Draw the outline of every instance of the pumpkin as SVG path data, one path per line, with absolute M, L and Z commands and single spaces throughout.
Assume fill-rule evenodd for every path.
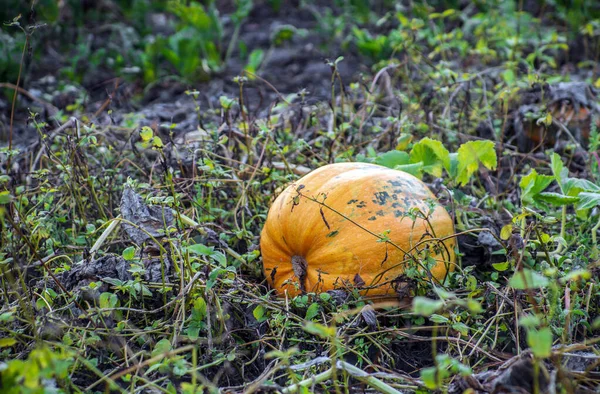
M 453 220 L 424 183 L 415 177 L 404 172 L 366 163 L 337 163 L 321 167 L 288 186 L 276 199 L 270 209 L 262 231 L 260 243 L 264 273 L 270 286 L 280 295 L 294 296 L 306 292 L 322 292 L 335 289 L 359 288 L 361 294 L 373 298 L 381 296 L 385 298 L 396 295 L 398 282 L 408 267 L 416 267 L 436 281 L 441 281 L 453 267 L 455 259 L 455 244 Z

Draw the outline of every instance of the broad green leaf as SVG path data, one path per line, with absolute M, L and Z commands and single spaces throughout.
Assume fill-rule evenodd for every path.
M 600 187 L 589 180 L 576 178 L 568 178 L 563 181 L 563 193 L 572 196 L 577 196 L 580 192 L 584 191 L 589 192 L 600 192 Z
M 130 261 L 134 259 L 135 255 L 135 248 L 131 246 L 123 250 L 122 255 L 122 256 L 125 260 Z
M 535 271 L 528 269 L 524 269 L 521 271 L 515 272 L 513 276 L 509 281 L 509 285 L 514 288 L 519 290 L 540 288 L 548 286 L 549 282 L 548 278 L 547 278 Z
M 318 315 L 319 311 L 319 304 L 317 303 L 312 303 L 307 310 L 305 318 L 307 320 L 311 320 Z
M 537 173 L 535 169 L 527 175 L 522 178 L 519 184 L 522 190 L 521 199 L 523 203 L 534 205 L 536 204 L 535 197 L 544 190 L 554 181 L 554 177 L 552 176 L 541 175 Z
M 590 209 L 600 204 L 600 193 L 592 192 L 582 192 L 578 194 L 579 199 L 579 203 L 577 207 L 578 210 Z
M 410 155 L 410 163 L 423 163 L 423 169 L 424 171 L 437 177 L 441 177 L 444 168 L 449 172 L 450 164 L 450 156 L 448 151 L 440 141 L 435 140 L 428 138 L 423 138 L 413 146 Z
M 532 329 L 528 331 L 527 338 L 527 342 L 531 349 L 534 355 L 539 358 L 545 358 L 550 356 L 551 354 L 553 338 L 551 329 L 549 327 L 545 327 L 538 330 Z
M 104 309 L 107 308 L 112 308 L 116 306 L 118 302 L 118 298 L 117 295 L 109 292 L 104 292 L 100 295 L 99 300 L 100 308 Z
M 471 176 L 479 169 L 479 165 L 481 164 L 489 169 L 495 169 L 497 165 L 497 158 L 495 148 L 495 144 L 491 141 L 469 141 L 469 142 L 462 144 L 457 151 L 457 162 L 456 179 L 459 184 L 464 185 L 468 182 Z
M 397 166 L 404 165 L 409 163 L 409 153 L 393 150 L 379 155 L 375 158 L 374 163 L 380 165 L 393 169 Z
M 434 300 L 424 297 L 418 296 L 413 299 L 413 313 L 424 316 L 430 316 L 439 310 L 444 306 L 443 301 L 439 300 Z
M 391 150 L 391 151 L 383 153 L 379 155 L 375 158 L 375 164 L 379 164 L 380 166 L 384 166 L 389 168 L 393 168 L 399 166 L 409 163 L 409 157 L 408 153 L 395 150 Z
M 161 354 L 166 353 L 172 350 L 171 342 L 167 339 L 161 339 L 161 340 L 157 342 L 153 350 L 152 351 L 152 355 L 153 357 Z
M 556 206 L 560 206 L 573 204 L 579 201 L 579 197 L 574 196 L 570 196 L 552 192 L 541 192 L 534 197 L 535 200 L 550 204 Z
M 423 168 L 423 164 L 421 163 L 414 163 L 412 164 L 408 164 L 395 166 L 394 169 L 406 172 L 416 177 L 421 178 L 422 176 Z

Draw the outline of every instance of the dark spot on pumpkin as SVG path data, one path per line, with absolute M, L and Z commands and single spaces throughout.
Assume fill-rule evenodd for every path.
M 336 236 L 339 232 L 339 230 L 335 230 L 326 235 L 326 237 L 331 238 Z
M 357 206 L 357 208 L 364 208 L 366 206 L 366 202 L 364 201 L 360 201 L 360 202 Z
M 382 210 L 380 210 L 376 212 L 376 215 L 379 216 L 384 216 L 384 211 Z
M 389 183 L 393 186 L 398 187 L 404 187 L 405 185 L 405 181 L 401 179 L 396 179 L 398 180 L 389 180 L 388 183 Z
M 395 210 L 394 212 L 394 216 L 397 218 L 400 217 L 405 216 L 405 212 L 399 210 Z
M 328 230 L 330 229 L 330 226 L 327 221 L 325 217 L 325 216 L 322 206 L 320 209 L 320 212 L 322 219 Z
M 358 202 L 358 200 L 354 199 L 352 199 L 347 202 L 348 205 Z
M 378 192 L 374 193 L 374 197 L 376 197 L 371 201 L 374 203 L 380 205 L 385 205 L 390 197 L 390 195 L 385 191 L 381 192 Z
M 368 218 L 369 221 L 373 221 L 376 220 L 376 216 L 372 216 Z
M 398 200 L 398 196 L 399 195 L 395 194 L 400 192 L 396 190 L 396 193 L 392 194 L 392 199 L 394 200 Z
M 275 267 L 270 273 L 270 278 L 273 283 L 275 280 L 276 275 L 277 271 L 277 267 Z
M 402 206 L 403 205 L 397 202 L 395 202 L 392 204 L 392 208 L 398 208 Z

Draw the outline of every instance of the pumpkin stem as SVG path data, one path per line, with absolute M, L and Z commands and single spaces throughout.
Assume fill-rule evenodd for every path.
M 300 289 L 303 293 L 307 292 L 306 291 L 307 265 L 306 259 L 302 256 L 298 255 L 294 255 L 291 259 L 292 266 L 295 276 L 299 279 Z

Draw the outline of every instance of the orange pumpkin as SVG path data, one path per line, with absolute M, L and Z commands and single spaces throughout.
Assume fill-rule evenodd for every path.
M 304 292 L 322 292 L 334 289 L 358 287 L 363 295 L 371 297 L 396 295 L 396 280 L 411 266 L 431 274 L 434 281 L 442 281 L 448 271 L 452 271 L 455 260 L 454 222 L 444 208 L 437 203 L 435 197 L 425 184 L 410 174 L 376 165 L 363 163 L 338 163 L 321 167 L 288 186 L 277 198 L 270 209 L 261 237 L 261 249 L 264 273 L 270 286 L 280 295 L 294 296 Z

